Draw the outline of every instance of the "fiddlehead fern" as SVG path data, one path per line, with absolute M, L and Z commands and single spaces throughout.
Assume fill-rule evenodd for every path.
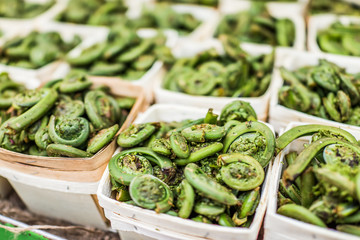
M 152 142 L 150 146 L 153 151 L 162 155 L 167 156 L 171 155 L 172 154 L 171 149 L 170 143 L 168 139 L 162 138 L 158 138 L 160 139 L 156 139 L 153 141 Z
M 336 137 L 353 143 L 357 143 L 356 139 L 353 135 L 346 131 L 337 127 L 327 126 L 316 124 L 308 124 L 310 125 L 305 125 L 297 126 L 288 131 L 287 131 L 278 138 L 277 137 L 276 143 L 276 147 L 278 152 L 282 150 L 295 139 L 305 136 L 309 136 L 314 134 L 317 136 L 315 140 L 315 141 L 325 136 L 330 137 Z
M 82 145 L 88 138 L 90 130 L 89 127 L 89 122 L 84 118 L 79 117 L 75 118 L 62 118 L 58 119 L 54 116 L 51 116 L 49 122 L 48 131 L 49 135 L 53 142 L 67 145 L 77 147 Z
M 159 213 L 162 212 L 167 212 L 171 207 L 173 203 L 173 194 L 169 187 L 163 182 L 157 178 L 148 174 L 140 175 L 135 177 L 131 182 L 129 188 L 130 195 L 134 202 L 138 205 L 145 208 L 150 209 L 155 209 L 155 211 Z
M 232 147 L 237 142 L 235 141 L 240 141 L 240 150 L 245 150 L 245 153 L 250 149 L 241 145 L 244 143 L 250 143 L 245 140 L 241 140 L 238 138 L 245 138 L 249 137 L 254 139 L 250 140 L 251 148 L 255 148 L 250 150 L 250 152 L 260 163 L 264 168 L 268 164 L 273 157 L 274 153 L 275 143 L 275 138 L 273 133 L 269 127 L 262 123 L 258 122 L 245 122 L 234 127 L 228 132 L 224 140 L 224 145 L 223 152 L 225 153 L 229 151 L 229 149 L 235 150 L 236 153 L 236 146 Z M 253 135 L 245 135 L 248 133 L 257 133 L 262 136 L 255 135 L 255 139 Z
M 223 181 L 230 187 L 237 190 L 246 191 L 254 189 L 262 184 L 264 180 L 265 174 L 263 168 L 257 160 L 250 156 L 237 153 L 233 154 L 226 154 L 218 156 L 218 161 L 220 165 L 224 165 L 220 170 L 221 176 Z
M 204 142 L 208 140 L 214 141 L 222 138 L 226 133 L 225 128 L 220 126 L 209 124 L 203 123 L 205 124 L 194 125 L 185 129 L 181 131 L 181 133 L 188 141 L 195 142 Z
M 113 179 L 117 182 L 124 185 L 128 186 L 133 178 L 138 175 L 145 174 L 153 174 L 153 169 L 151 164 L 147 158 L 138 154 L 135 151 L 134 153 L 124 154 L 118 154 L 112 157 L 109 163 L 109 171 Z
M 202 198 L 196 202 L 194 206 L 194 212 L 198 213 L 198 214 L 206 216 L 210 218 L 221 214 L 226 210 L 226 206 L 225 205 L 211 200 L 207 198 Z
M 190 149 L 187 142 L 186 138 L 181 134 L 178 132 L 173 132 L 170 136 L 170 144 L 171 148 L 177 157 L 181 158 L 185 158 L 189 157 L 190 153 Z
M 0 74 L 0 108 L 9 108 L 12 104 L 15 96 L 20 92 L 24 90 L 24 86 L 18 83 L 13 82 L 10 78 L 8 74 L 9 73 L 4 72 Z
M 179 208 L 178 216 L 182 218 L 188 218 L 190 215 L 193 209 L 195 198 L 195 194 L 194 190 L 190 184 L 185 178 L 180 184 L 177 189 L 178 195 L 176 204 Z
M 56 107 L 53 114 L 54 114 L 55 117 L 65 117 L 70 118 L 74 117 L 74 118 L 82 116 L 85 112 L 85 109 L 84 104 L 82 101 L 78 100 L 74 100 L 68 99 L 64 96 L 60 95 L 60 100 L 56 105 Z
M 92 84 L 92 82 L 87 78 L 85 74 L 74 72 L 75 73 L 71 73 L 60 83 L 59 88 L 59 90 L 63 93 L 72 93 L 81 91 L 89 88 Z
M 41 92 L 37 90 L 28 90 L 17 94 L 14 98 L 13 105 L 16 108 L 28 108 L 33 106 L 41 100 L 42 96 L 41 97 Z
M 121 147 L 132 147 L 137 145 L 145 140 L 151 136 L 155 130 L 156 129 L 154 125 L 148 123 L 148 124 L 131 125 L 131 126 L 121 133 L 120 134 L 117 140 L 118 145 Z
M 184 172 L 186 179 L 194 188 L 202 193 L 202 195 L 206 197 L 227 205 L 234 205 L 238 204 L 238 201 L 235 195 L 234 195 L 225 187 L 221 185 L 214 180 L 205 175 L 201 169 L 197 165 L 193 163 L 189 163 L 185 168 Z
M 146 159 L 159 166 L 164 175 L 167 176 L 168 180 L 171 180 L 175 175 L 176 171 L 174 167 L 172 162 L 169 159 L 154 152 L 149 148 L 143 147 L 137 147 L 139 148 L 135 148 L 123 151 L 113 157 L 109 164 L 109 169 L 111 165 L 112 171 L 116 171 L 116 158 L 118 158 L 121 156 L 129 154 L 134 154 L 143 156 Z M 116 177 L 116 179 L 120 178 L 122 177 Z
M 18 132 L 28 127 L 34 123 L 38 120 L 53 107 L 58 96 L 57 92 L 55 91 L 56 90 L 43 88 L 44 89 L 40 89 L 41 100 L 39 101 L 24 113 L 8 122 L 6 128 L 10 131 Z
M 248 121 L 256 121 L 257 117 L 256 113 L 249 103 L 242 101 L 233 101 L 225 106 L 222 110 L 221 112 L 220 119 L 223 123 L 225 123 L 231 120 L 237 120 L 241 122 Z
M 61 157 L 83 158 L 88 158 L 94 156 L 90 153 L 86 152 L 82 150 L 71 146 L 60 144 L 51 144 L 46 147 L 46 151 L 48 155 L 48 156 Z
M 119 129 L 119 125 L 117 124 L 115 124 L 115 125 L 109 128 L 103 129 L 99 131 L 96 135 L 89 140 L 87 150 L 86 149 L 87 152 L 95 154 L 97 152 L 109 143 L 111 142 L 111 141 L 115 136 Z
M 109 127 L 115 124 L 120 118 L 121 112 L 116 100 L 102 91 L 89 91 L 85 96 L 84 102 L 85 106 L 86 113 L 91 122 L 96 129 L 100 129 Z
M 197 162 L 213 155 L 220 151 L 223 147 L 223 144 L 218 142 L 210 142 L 206 143 L 199 143 L 191 147 L 190 152 L 190 154 L 188 158 L 180 159 L 175 159 L 175 163 L 178 165 L 183 166 L 189 163 Z

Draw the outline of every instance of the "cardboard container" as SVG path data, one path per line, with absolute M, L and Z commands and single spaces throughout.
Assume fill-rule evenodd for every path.
M 317 42 L 317 36 L 320 31 L 328 29 L 332 24 L 338 21 L 344 25 L 348 25 L 352 23 L 360 24 L 360 17 L 350 16 L 339 16 L 332 14 L 318 14 L 320 15 L 315 15 L 310 17 L 309 19 L 308 26 L 308 34 L 307 39 L 308 47 L 309 51 L 314 52 L 325 52 L 321 50 Z
M 117 201 L 111 197 L 111 186 L 108 169 L 106 169 L 99 185 L 97 193 L 99 199 L 99 203 L 104 209 L 105 215 L 111 222 L 112 227 L 119 231 L 120 237 L 128 237 L 132 239 L 140 238 L 145 239 L 231 239 L 256 239 L 261 226 L 265 211 L 267 200 L 271 167 L 271 163 L 267 170 L 268 173 L 262 186 L 261 199 L 250 228 L 232 228 L 214 225 L 195 222 L 191 220 L 175 217 L 165 214 L 158 214 L 154 211 L 130 205 Z M 135 123 L 141 123 L 157 121 L 179 121 L 187 119 L 194 119 L 202 117 L 207 113 L 207 109 L 166 104 L 158 104 L 151 107 L 143 114 L 136 119 Z
M 284 158 L 289 151 L 298 151 L 303 149 L 303 144 L 309 142 L 310 138 L 301 138 L 291 143 L 281 152 L 277 156 L 273 165 L 268 199 L 269 199 L 268 208 L 266 214 L 264 227 L 265 229 L 264 240 L 279 240 L 277 239 L 290 240 L 317 239 L 318 240 L 338 240 L 342 239 L 351 240 L 359 240 L 357 236 L 344 233 L 331 229 L 323 228 L 310 224 L 277 214 L 277 196 L 279 181 L 281 177 L 283 166 L 286 162 Z M 306 124 L 304 123 L 291 122 L 282 133 L 296 126 Z M 360 138 L 360 131 L 348 131 L 351 133 L 358 139 Z
M 294 23 L 295 27 L 295 39 L 293 47 L 298 50 L 304 50 L 306 42 L 306 31 L 305 33 L 306 27 L 305 22 L 303 16 L 305 9 L 305 4 L 293 3 L 287 3 L 271 2 L 266 5 L 270 15 L 276 18 L 288 18 Z M 246 11 L 250 9 L 252 1 L 241 0 L 221 0 L 219 10 L 222 16 L 224 15 L 237 13 L 242 11 Z M 212 36 L 214 35 L 216 28 L 215 28 Z M 221 21 L 221 17 L 219 21 Z
M 12 80 L 16 82 L 25 84 L 26 88 L 30 89 L 34 89 L 40 85 L 40 80 L 35 78 L 36 79 L 27 77 L 29 76 L 24 75 L 13 69 L 9 71 L 8 70 L 9 75 Z M 4 178 L 0 176 L 0 199 L 6 197 L 12 189 L 8 181 Z M 0 22 L 1 24 L 1 19 Z M 1 70 L 0 73 L 2 72 Z
M 48 20 L 53 17 L 54 14 L 56 14 L 56 10 L 63 4 L 64 0 L 57 0 L 55 3 L 46 10 L 38 15 L 31 18 L 14 18 L 0 17 L 1 20 L 7 20 L 24 21 L 28 21 L 28 22 L 40 20 L 44 21 Z M 41 4 L 45 4 L 51 1 L 52 0 L 24 0 L 24 2 L 35 3 Z
M 4 178 L 0 176 L 0 199 L 7 197 L 11 190 L 12 189 L 8 181 Z
M 90 45 L 95 41 L 100 41 L 97 39 L 103 39 L 107 36 L 105 34 L 96 30 L 94 31 L 87 30 L 82 30 L 78 27 L 65 26 L 55 23 L 41 24 L 37 24 L 34 20 L 33 22 L 13 21 L 8 20 L 8 28 L 16 29 L 16 31 L 11 33 L 0 42 L 0 49 L 6 41 L 11 39 L 16 36 L 24 37 L 28 35 L 32 31 L 44 32 L 48 32 L 52 31 L 59 32 L 62 37 L 64 41 L 68 41 L 72 40 L 75 35 L 79 35 L 83 41 L 78 45 L 78 47 Z M 17 73 L 32 79 L 35 78 L 45 81 L 50 80 L 53 72 L 54 72 L 61 62 L 61 60 L 59 59 L 44 66 L 37 69 L 29 69 L 0 64 L 0 72 L 5 71 L 16 71 Z M 23 25 L 20 24 L 25 24 L 25 28 Z
M 115 138 L 109 145 L 105 147 L 91 158 L 61 158 L 33 156 L 12 152 L 4 149 L 0 149 L 0 175 L 6 178 L 23 201 L 30 211 L 50 217 L 66 220 L 76 224 L 81 224 L 106 229 L 106 220 L 101 209 L 98 205 L 97 197 L 95 195 L 98 183 L 109 160 L 113 154 L 116 148 Z M 124 96 L 137 97 L 136 103 L 129 114 L 121 129 L 127 128 L 132 122 L 140 111 L 146 110 L 147 104 L 144 98 L 143 89 L 138 86 L 134 86 L 128 83 L 119 81 L 115 82 L 110 79 L 104 78 L 91 78 L 95 86 L 102 85 L 108 85 L 114 95 Z
M 0 160 L 15 163 L 19 163 L 27 165 L 28 168 L 35 167 L 47 168 L 52 170 L 71 171 L 93 171 L 104 165 L 112 156 L 116 148 L 115 140 L 90 158 L 73 158 L 51 157 L 34 156 L 15 152 L 0 148 Z M 93 82 L 93 87 L 96 87 L 100 85 L 105 85 L 109 86 L 113 94 L 119 96 L 127 96 L 136 97 L 137 99 L 126 120 L 120 130 L 127 128 L 135 118 L 140 110 L 147 106 L 144 99 L 143 89 L 140 87 L 132 85 L 129 83 L 120 81 L 116 82 L 112 81 L 111 79 L 99 77 L 90 78 Z
M 259 120 L 266 121 L 268 112 L 268 106 L 270 99 L 270 95 L 274 84 L 270 83 L 268 89 L 262 96 L 256 97 L 247 97 L 241 98 L 225 97 L 195 96 L 184 93 L 167 90 L 162 87 L 164 78 L 166 74 L 164 74 L 162 78 L 158 78 L 155 83 L 154 90 L 156 103 L 169 103 L 206 108 L 212 108 L 219 111 L 227 104 L 235 100 L 242 100 L 250 103 L 257 113 Z M 214 47 L 220 54 L 224 52 L 222 45 L 218 40 L 210 39 L 202 42 L 191 42 L 189 41 L 174 49 L 173 53 L 175 57 L 179 58 L 184 57 L 192 57 L 201 52 Z M 274 49 L 269 46 L 262 46 L 249 43 L 245 43 L 241 45 L 243 49 L 252 55 L 268 54 Z M 162 71 L 166 72 L 165 66 Z
M 107 77 L 110 81 L 110 79 L 116 83 L 119 79 L 129 83 L 133 85 L 140 86 L 144 88 L 146 96 L 146 99 L 149 103 L 152 102 L 153 97 L 153 93 L 152 89 L 155 80 L 162 77 L 164 73 L 162 69 L 163 62 L 157 60 L 147 72 L 139 79 L 129 80 L 125 80 L 120 77 Z M 105 40 L 105 39 L 98 39 L 88 44 L 80 46 L 72 50 L 68 55 L 72 57 L 79 56 L 83 50 L 89 47 Z M 177 32 L 170 30 L 166 30 L 165 34 L 167 38 L 166 45 L 171 48 L 174 47 L 177 42 Z M 69 73 L 70 69 L 70 65 L 66 63 L 61 63 L 58 67 L 54 72 L 57 78 L 61 78 L 65 76 Z M 142 29 L 137 31 L 138 35 L 143 38 L 149 38 L 155 36 L 158 32 L 152 29 Z M 100 28 L 105 30 L 105 36 L 107 36 L 109 30 L 105 28 Z
M 360 71 L 360 60 L 356 58 L 344 56 L 320 53 L 314 53 L 298 51 L 284 48 L 278 48 L 276 53 L 275 62 L 275 68 L 273 72 L 272 81 L 274 85 L 273 91 L 271 93 L 269 119 L 269 123 L 278 131 L 282 128 L 286 127 L 290 122 L 305 122 L 321 124 L 329 124 L 341 127 L 345 129 L 360 129 L 359 127 L 329 120 L 314 116 L 288 108 L 279 104 L 278 99 L 278 92 L 283 83 L 283 79 L 282 79 L 278 68 L 282 66 L 291 71 L 295 70 L 301 67 L 309 65 L 317 65 L 319 59 L 325 59 L 345 68 L 348 73 L 356 73 Z
M 182 14 L 188 13 L 192 15 L 202 23 L 194 30 L 194 31 L 187 35 L 182 36 L 178 37 L 182 40 L 200 41 L 205 40 L 210 37 L 212 32 L 214 31 L 218 21 L 220 17 L 218 11 L 211 7 L 197 5 L 191 4 L 170 4 L 171 8 L 176 12 Z M 128 14 L 127 12 L 128 17 L 135 19 L 140 17 L 142 13 L 142 9 L 145 8 L 151 9 L 155 7 L 156 3 L 153 1 L 138 1 L 138 8 L 134 7 L 129 9 Z M 176 31 L 176 29 L 172 29 L 170 30 Z

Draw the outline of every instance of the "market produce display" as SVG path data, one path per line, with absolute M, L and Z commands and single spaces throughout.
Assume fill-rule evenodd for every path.
M 311 140 L 301 151 L 288 153 L 285 158 L 286 160 L 286 167 L 282 174 L 279 184 L 278 201 L 278 208 L 277 212 L 282 215 L 325 228 L 334 228 L 340 231 L 360 236 L 359 192 L 360 186 L 359 160 L 360 148 L 355 137 L 348 132 L 339 128 L 320 125 L 302 125 L 289 130 L 279 137 L 276 141 L 277 150 L 280 151 L 298 138 L 304 136 L 311 136 Z
M 359 74 L 349 74 L 342 68 L 331 62 L 320 58 L 318 66 L 306 66 L 298 69 L 292 72 L 282 67 L 280 69 L 281 75 L 284 81 L 284 85 L 279 89 L 278 98 L 280 104 L 286 107 L 322 118 L 357 126 L 360 126 L 359 117 L 360 109 L 358 105 L 360 98 L 360 94 L 358 88 Z
M 166 2 L 177 3 L 190 4 L 194 4 L 210 6 L 217 7 L 219 2 L 219 0 L 156 0 L 159 2 Z
M 293 22 L 287 18 L 278 19 L 271 16 L 266 7 L 266 4 L 259 2 L 253 2 L 249 10 L 240 12 L 233 14 L 228 14 L 223 17 L 219 24 L 215 33 L 215 38 L 222 34 L 225 34 L 233 36 L 244 42 L 250 42 L 274 45 L 287 46 L 293 46 L 295 38 L 295 27 Z
M 342 15 L 351 15 L 360 16 L 360 7 L 358 4 L 343 0 L 310 0 L 309 5 L 309 12 L 312 14 L 326 14 L 330 13 Z
M 174 29 L 181 35 L 186 35 L 190 33 L 196 29 L 200 25 L 201 21 L 195 18 L 192 14 L 188 13 L 179 13 L 174 10 L 171 5 L 163 3 L 164 4 L 157 4 L 152 7 L 144 7 L 140 18 L 130 20 L 125 24 L 131 28 L 139 29 L 139 28 Z
M 67 22 L 79 24 L 100 25 L 111 25 L 122 22 L 126 20 L 125 14 L 127 10 L 127 6 L 125 4 L 123 0 L 72 0 L 68 2 L 67 7 L 55 19 L 62 22 Z
M 34 31 L 23 37 L 16 37 L 5 42 L 1 49 L 0 54 L 0 63 L 4 64 L 18 67 L 35 69 L 43 66 L 61 58 L 68 52 L 76 46 L 81 42 L 81 38 L 79 36 L 75 35 L 71 41 L 69 42 L 64 41 L 61 36 L 58 32 L 46 32 L 42 33 L 40 32 Z
M 317 37 L 317 41 L 319 46 L 321 50 L 325 52 L 337 54 L 348 55 L 360 56 L 360 24 L 354 24 L 344 25 L 339 22 L 335 22 L 327 29 L 322 30 L 318 32 Z
M 131 126 L 120 134 L 117 140 L 118 145 L 122 147 L 122 151 L 114 156 L 109 163 L 109 170 L 114 191 L 116 191 L 116 200 L 144 208 L 153 209 L 159 213 L 165 213 L 182 218 L 189 218 L 195 221 L 207 223 L 214 223 L 224 226 L 232 227 L 236 226 L 249 227 L 260 199 L 261 188 L 265 175 L 264 169 L 269 163 L 273 157 L 275 146 L 275 140 L 274 135 L 270 128 L 263 123 L 256 121 L 256 113 L 248 103 L 240 101 L 235 101 L 224 107 L 219 118 L 210 109 L 204 118 L 179 122 L 159 122 L 136 124 Z
M 264 55 L 253 56 L 249 54 L 240 47 L 240 41 L 233 37 L 223 35 L 220 37 L 226 54 L 222 55 L 213 48 L 200 53 L 192 58 L 183 58 L 177 59 L 175 63 L 170 68 L 164 80 L 163 85 L 164 88 L 172 91 L 181 92 L 192 95 L 241 97 L 257 97 L 263 95 L 268 88 L 270 83 L 274 57 L 274 52 Z
M 136 80 L 142 77 L 152 66 L 155 62 L 160 59 L 166 62 L 168 61 L 172 61 L 172 56 L 170 50 L 165 46 L 166 40 L 165 35 L 160 32 L 154 37 L 146 38 L 140 38 L 135 31 L 124 27 L 119 27 L 113 29 L 108 36 L 107 40 L 96 44 L 82 51 L 82 53 L 78 56 L 67 58 L 67 62 L 75 69 L 83 71 L 90 75 L 111 76 L 119 76 L 124 79 L 129 80 Z
M 8 150 L 26 154 L 42 156 L 81 157 L 85 158 L 93 156 L 113 139 L 132 105 L 134 101 L 110 95 L 110 91 L 106 86 L 90 89 L 92 82 L 81 73 L 72 73 L 62 80 L 58 80 L 49 82 L 39 89 L 33 90 L 24 90 L 23 86 L 13 82 L 6 73 L 2 73 L 0 80 L 1 95 L 0 99 L 1 109 L 0 146 Z
M 1 0 L 0 3 L 0 17 L 11 18 L 31 18 L 35 17 L 49 9 L 50 7 L 54 5 L 55 1 L 56 0 L 50 0 L 43 3 L 37 3 L 32 1 L 22 0 Z
M 53 217 L 92 227 L 107 228 L 103 212 L 122 238 L 173 238 L 243 239 L 256 240 L 263 225 L 266 238 L 279 239 L 283 236 L 297 240 L 308 238 L 325 239 L 332 234 L 334 239 L 347 239 L 345 233 L 360 236 L 360 148 L 357 129 L 360 125 L 360 70 L 356 69 L 360 55 L 360 25 L 355 16 L 360 16 L 360 3 L 346 0 L 253 0 L 247 1 L 229 0 L 14 0 L 0 0 L 0 196 L 3 196 L 3 177 L 12 185 L 29 210 Z M 292 121 L 305 121 L 309 122 L 293 128 L 277 137 L 272 129 L 280 130 Z M 204 116 L 198 114 L 203 106 L 221 109 L 219 116 L 210 108 Z M 149 104 L 170 103 L 175 105 L 157 105 L 146 111 Z M 268 119 L 272 126 L 257 120 L 257 112 L 260 119 Z M 303 53 L 306 47 L 312 51 L 321 51 L 326 53 Z M 324 122 L 330 126 L 311 124 L 311 121 Z M 42 86 L 31 91 L 24 86 Z M 125 237 L 124 229 L 134 231 Z M 345 123 L 349 132 L 340 128 Z M 312 16 L 325 13 L 329 16 Z

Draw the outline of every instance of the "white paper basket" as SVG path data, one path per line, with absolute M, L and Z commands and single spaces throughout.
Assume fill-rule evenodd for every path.
M 338 21 L 344 25 L 348 25 L 352 23 L 360 24 L 360 17 L 352 16 L 339 16 L 332 14 L 318 14 L 320 15 L 315 15 L 310 17 L 309 19 L 308 26 L 308 35 L 307 39 L 308 43 L 308 47 L 309 51 L 314 52 L 323 52 L 320 48 L 317 42 L 317 36 L 318 32 L 327 29 L 334 23 Z
M 9 71 L 7 71 L 10 77 L 14 82 L 23 83 L 27 89 L 33 89 L 37 88 L 40 84 L 40 80 L 36 78 L 31 78 L 30 76 L 24 75 L 22 71 L 18 71 L 17 69 L 6 69 Z M 12 188 L 8 181 L 7 182 L 6 178 L 1 177 L 1 173 L 0 175 L 0 199 L 6 197 L 10 192 Z M 0 73 L 2 73 L 3 72 L 0 66 Z
M 0 176 L 0 199 L 5 198 L 7 197 L 11 190 L 12 189 L 8 181 L 4 178 Z
M 344 56 L 321 53 L 314 53 L 298 51 L 286 48 L 278 48 L 275 57 L 275 68 L 273 72 L 272 81 L 274 85 L 273 91 L 271 93 L 269 117 L 269 122 L 278 132 L 281 128 L 285 128 L 290 122 L 305 122 L 338 126 L 347 129 L 351 129 L 360 130 L 360 127 L 355 126 L 324 119 L 285 107 L 279 104 L 278 99 L 278 91 L 283 84 L 283 80 L 280 74 L 279 67 L 283 66 L 288 70 L 292 71 L 304 66 L 311 65 L 317 65 L 319 59 L 325 59 L 345 68 L 348 73 L 355 73 L 359 72 L 360 66 L 360 60 L 353 57 Z
M 164 71 L 162 68 L 163 64 L 164 63 L 158 60 L 152 66 L 140 79 L 134 80 L 124 80 L 122 81 L 127 81 L 135 85 L 141 86 L 144 88 L 148 102 L 152 102 L 153 96 L 153 90 L 152 92 L 154 81 L 159 78 L 160 78 L 164 75 Z M 88 42 L 90 44 L 84 44 L 72 50 L 68 55 L 72 57 L 79 56 L 83 50 L 95 44 L 105 40 L 106 39 L 97 39 L 96 41 Z M 167 45 L 170 49 L 176 45 L 178 36 L 176 32 L 172 30 L 167 30 L 163 33 L 167 36 L 166 47 Z M 62 63 L 54 72 L 53 77 L 58 78 L 62 78 L 66 76 L 70 70 L 70 65 L 66 63 Z M 145 38 L 153 37 L 158 32 L 152 29 L 142 29 L 137 31 L 137 33 L 140 37 Z M 120 77 L 112 77 L 114 81 L 118 80 L 122 80 Z M 107 37 L 108 29 L 105 34 Z
M 175 239 L 237 239 L 241 238 L 246 239 L 256 239 L 261 226 L 265 211 L 267 199 L 268 183 L 270 178 L 271 164 L 269 164 L 266 177 L 262 187 L 261 199 L 254 218 L 253 222 L 249 228 L 231 228 L 195 222 L 191 220 L 175 217 L 165 214 L 157 214 L 151 210 L 141 208 L 117 201 L 111 197 L 111 186 L 108 169 L 106 169 L 99 185 L 97 193 L 100 205 L 104 208 L 105 215 L 111 222 L 112 226 L 122 234 L 128 231 L 136 232 L 133 238 L 141 234 L 143 239 L 169 239 L 169 236 L 174 236 Z M 187 119 L 195 119 L 205 116 L 207 109 L 167 104 L 158 104 L 152 106 L 135 120 L 136 123 L 140 123 L 156 121 L 179 121 Z
M 154 90 L 156 103 L 168 103 L 207 108 L 212 108 L 215 110 L 219 111 L 227 104 L 235 100 L 240 100 L 249 102 L 256 112 L 259 120 L 266 121 L 268 110 L 268 106 L 270 99 L 271 90 L 274 84 L 270 83 L 268 89 L 262 96 L 256 97 L 239 98 L 227 97 L 196 96 L 195 96 L 184 93 L 167 90 L 162 87 L 165 73 L 162 78 L 158 78 L 155 83 Z M 201 42 L 187 42 L 174 49 L 173 53 L 176 58 L 185 57 L 193 57 L 200 52 L 204 51 L 211 48 L 215 48 L 219 53 L 223 53 L 222 43 L 215 39 L 211 39 Z M 244 43 L 240 46 L 246 51 L 252 55 L 269 54 L 273 49 L 272 47 L 263 45 L 262 46 L 249 43 Z
M 6 41 L 11 39 L 16 36 L 22 36 L 24 37 L 34 30 L 41 32 L 45 32 L 54 31 L 59 32 L 62 37 L 64 41 L 70 41 L 75 35 L 79 35 L 82 40 L 78 47 L 89 45 L 93 42 L 106 37 L 106 35 L 98 31 L 86 31 L 82 30 L 75 26 L 64 26 L 58 23 L 36 24 L 35 22 L 32 24 L 28 24 L 27 22 L 9 21 L 9 28 L 11 27 L 17 29 L 17 31 L 13 32 L 3 39 L 2 44 Z M 56 69 L 61 63 L 61 60 L 57 60 L 37 69 L 29 69 L 18 67 L 11 66 L 0 64 L 0 71 L 4 71 L 15 72 L 19 75 L 26 76 L 30 79 L 40 79 L 40 81 L 46 81 L 51 80 L 51 76 Z M 22 23 L 27 24 L 25 30 L 22 26 L 20 27 Z
M 302 138 L 292 142 L 281 152 L 277 156 L 273 165 L 270 183 L 269 195 L 268 197 L 269 201 L 264 224 L 265 233 L 264 234 L 264 240 L 302 240 L 306 239 L 327 240 L 359 240 L 359 237 L 341 232 L 331 229 L 323 228 L 310 224 L 277 214 L 277 195 L 279 182 L 281 175 L 284 162 L 286 162 L 284 158 L 289 151 L 297 151 L 303 149 L 303 144 L 309 142 L 309 137 L 305 138 Z M 297 126 L 307 124 L 307 123 L 292 122 L 287 125 L 286 129 L 281 131 L 280 135 L 286 131 L 291 129 Z M 360 131 L 344 129 L 350 132 L 358 139 L 360 139 Z
M 305 31 L 306 27 L 305 22 L 303 17 L 304 9 L 305 4 L 293 3 L 283 3 L 271 2 L 266 5 L 270 15 L 276 18 L 287 18 L 291 20 L 294 24 L 295 28 L 295 39 L 293 47 L 298 50 L 305 50 L 306 36 Z M 221 0 L 219 10 L 222 16 L 228 14 L 232 14 L 250 9 L 252 1 L 241 0 Z M 216 28 L 214 28 L 214 32 L 210 35 L 212 36 L 214 35 Z M 262 43 L 257 45 L 263 45 Z M 221 21 L 221 17 L 219 21 Z
M 57 15 L 57 9 L 59 9 L 64 2 L 64 0 L 58 0 L 51 6 L 45 11 L 36 16 L 35 16 L 32 18 L 14 18 L 0 17 L 0 21 L 4 20 L 15 21 L 20 21 L 27 22 L 32 23 L 30 22 L 44 21 L 48 21 Z M 51 0 L 25 0 L 24 2 L 38 3 L 43 4 L 48 2 Z
M 69 221 L 69 222 L 96 227 L 103 229 L 107 229 L 106 222 L 97 204 L 95 196 L 97 187 L 100 182 L 74 182 L 38 177 L 35 172 L 32 174 L 27 174 L 8 168 L 2 166 L 0 169 L 0 175 L 7 179 L 18 194 L 29 210 L 38 214 Z
M 219 15 L 218 11 L 211 7 L 195 5 L 191 4 L 171 4 L 171 8 L 178 13 L 188 13 L 192 15 L 197 19 L 201 21 L 200 25 L 192 32 L 187 35 L 179 37 L 181 41 L 182 40 L 200 41 L 211 37 L 211 33 L 214 31 L 216 26 L 219 19 Z M 141 16 L 142 10 L 143 7 L 151 9 L 151 8 L 155 7 L 155 3 L 152 1 L 138 1 L 137 8 L 134 7 L 130 8 L 127 14 L 131 18 L 137 18 Z M 175 29 L 170 29 L 175 31 Z

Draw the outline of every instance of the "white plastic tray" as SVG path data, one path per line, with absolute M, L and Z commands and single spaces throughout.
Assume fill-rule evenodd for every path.
M 148 237 L 158 239 L 169 239 L 170 235 L 177 239 L 249 239 L 247 240 L 256 239 L 261 226 L 265 211 L 267 200 L 271 167 L 269 163 L 268 173 L 262 186 L 262 190 L 260 202 L 255 214 L 252 225 L 248 228 L 232 228 L 195 222 L 191 220 L 175 217 L 165 214 L 158 214 L 151 210 L 144 209 L 117 201 L 111 198 L 111 186 L 108 169 L 107 168 L 100 182 L 97 193 L 100 205 L 104 208 L 105 216 L 111 220 L 113 228 L 121 232 L 126 231 L 132 231 L 138 234 L 142 234 Z M 194 119 L 202 117 L 207 113 L 207 109 L 166 104 L 158 104 L 152 106 L 143 114 L 138 116 L 135 122 L 140 123 L 156 121 L 179 121 L 187 119 Z
M 271 2 L 266 5 L 270 15 L 276 18 L 288 18 L 294 23 L 296 31 L 295 32 L 295 39 L 293 47 L 298 50 L 304 50 L 306 42 L 306 37 L 305 31 L 306 27 L 305 22 L 303 16 L 304 10 L 305 5 L 297 3 L 285 3 Z M 252 1 L 241 0 L 221 0 L 219 10 L 222 16 L 228 14 L 232 14 L 250 9 Z M 216 28 L 215 28 L 212 36 L 214 35 Z
M 319 31 L 327 29 L 334 23 L 338 21 L 344 25 L 348 25 L 352 23 L 360 24 L 360 17 L 350 16 L 339 16 L 332 14 L 318 14 L 320 15 L 315 15 L 310 17 L 309 19 L 308 26 L 308 47 L 309 51 L 314 52 L 323 52 L 320 48 L 317 42 L 317 35 Z
M 264 121 L 267 119 L 268 109 L 268 105 L 270 100 L 271 90 L 273 87 L 273 83 L 270 83 L 267 91 L 262 96 L 258 97 L 239 98 L 225 97 L 197 96 L 190 95 L 165 89 L 162 86 L 165 75 L 165 73 L 162 78 L 158 78 L 155 83 L 154 90 L 156 103 L 168 103 L 207 108 L 212 108 L 218 111 L 220 111 L 226 104 L 235 100 L 242 100 L 250 103 L 255 110 L 258 116 L 258 119 Z M 182 44 L 173 51 L 173 53 L 176 58 L 185 57 L 192 57 L 201 52 L 214 47 L 220 54 L 224 52 L 222 45 L 217 39 L 210 39 L 202 42 L 192 42 L 188 41 Z M 274 49 L 270 46 L 262 45 L 262 46 L 249 43 L 245 43 L 241 45 L 243 49 L 252 55 L 268 54 Z
M 290 122 L 305 122 L 338 126 L 347 129 L 351 129 L 360 130 L 360 127 L 355 126 L 324 119 L 319 117 L 314 116 L 288 108 L 279 104 L 278 99 L 278 92 L 283 83 L 283 79 L 282 79 L 278 68 L 282 66 L 291 71 L 307 65 L 317 65 L 319 59 L 326 59 L 346 69 L 347 72 L 352 73 L 356 73 L 360 71 L 360 58 L 320 53 L 314 53 L 298 51 L 292 49 L 282 48 L 278 48 L 276 53 L 275 62 L 275 68 L 273 72 L 272 80 L 274 87 L 272 90 L 270 102 L 269 122 L 278 132 L 281 128 L 285 128 Z
M 306 239 L 327 240 L 359 240 L 359 237 L 337 231 L 336 230 L 323 228 L 310 224 L 277 214 L 277 196 L 279 181 L 282 172 L 283 164 L 285 161 L 284 156 L 290 151 L 294 151 L 303 149 L 303 144 L 309 141 L 303 138 L 295 141 L 290 144 L 276 157 L 273 165 L 270 183 L 270 187 L 268 199 L 269 199 L 268 208 L 266 214 L 264 227 L 265 229 L 264 240 L 302 240 Z M 285 131 L 286 131 L 296 126 L 303 125 L 304 123 L 291 122 L 286 128 Z M 358 139 L 360 138 L 360 131 L 348 131 L 351 133 Z

